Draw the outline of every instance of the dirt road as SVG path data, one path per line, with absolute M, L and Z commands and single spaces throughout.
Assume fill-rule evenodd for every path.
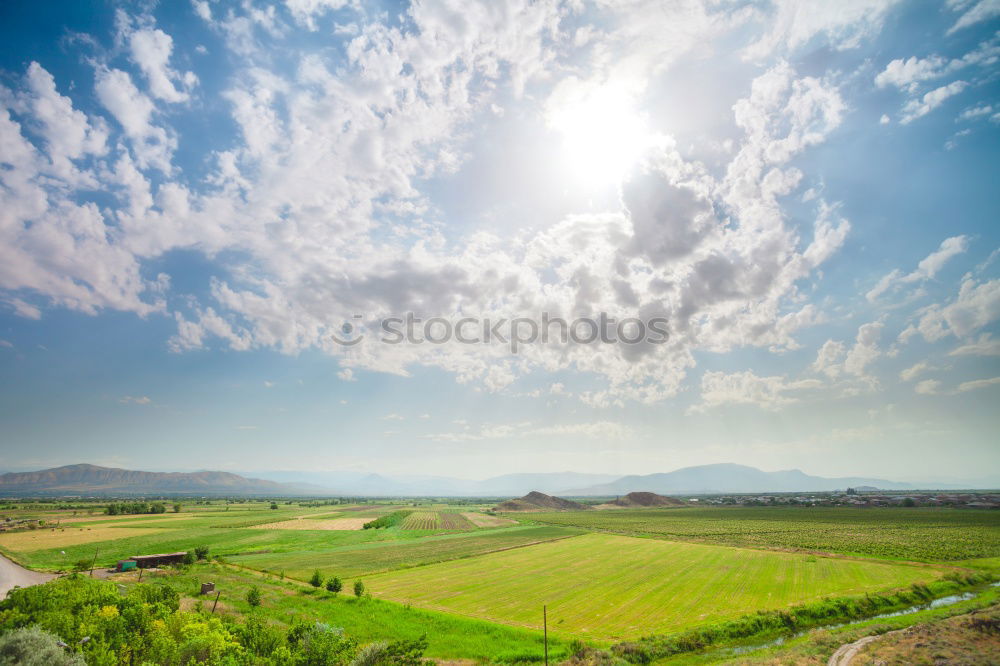
M 4 599 L 10 589 L 16 586 L 25 587 L 39 584 L 55 578 L 56 575 L 36 572 L 26 569 L 16 564 L 0 554 L 0 599 Z
M 842 645 L 830 658 L 827 666 L 850 666 L 853 660 L 866 645 L 880 638 L 893 634 L 899 633 L 903 630 L 898 630 L 884 634 L 868 636 L 852 643 Z

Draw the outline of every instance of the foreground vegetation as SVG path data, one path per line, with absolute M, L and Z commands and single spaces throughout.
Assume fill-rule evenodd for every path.
M 124 595 L 114 583 L 74 576 L 31 588 L 14 590 L 0 605 L 0 625 L 8 632 L 35 627 L 57 636 L 66 646 L 66 653 L 82 655 L 88 664 L 105 665 L 143 663 L 181 666 L 191 663 L 238 665 L 333 664 L 421 664 L 426 643 L 424 639 L 372 643 L 365 646 L 338 628 L 314 621 L 296 623 L 286 630 L 271 624 L 263 614 L 251 613 L 242 622 L 203 612 L 181 612 L 178 592 L 164 584 L 135 584 Z M 6 637 L 5 648 L 11 650 L 11 637 Z

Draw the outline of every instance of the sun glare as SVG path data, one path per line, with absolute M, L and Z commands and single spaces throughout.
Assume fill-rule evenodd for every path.
M 649 145 L 650 137 L 646 120 L 635 108 L 634 96 L 623 86 L 608 84 L 596 87 L 586 86 L 573 79 L 560 85 L 549 100 L 546 120 L 549 126 L 561 134 L 566 169 L 576 181 L 588 186 L 614 185 L 620 181 Z

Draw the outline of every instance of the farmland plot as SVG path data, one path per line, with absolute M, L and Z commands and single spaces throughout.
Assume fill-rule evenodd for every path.
M 628 534 L 655 536 L 669 539 L 766 548 L 787 548 L 855 554 L 886 558 L 931 561 L 941 561 L 1000 556 L 1000 511 L 938 509 L 775 507 L 742 508 L 693 508 L 654 510 L 625 510 L 610 512 L 569 512 L 532 514 L 533 521 Z
M 600 534 L 588 534 L 558 541 L 369 577 L 365 582 L 374 595 L 394 601 L 526 627 L 538 627 L 543 603 L 548 605 L 550 631 L 602 640 L 615 640 L 676 631 L 695 625 L 734 618 L 759 609 L 777 609 L 830 596 L 844 596 L 904 586 L 937 578 L 941 571 L 928 567 L 803 555 Z

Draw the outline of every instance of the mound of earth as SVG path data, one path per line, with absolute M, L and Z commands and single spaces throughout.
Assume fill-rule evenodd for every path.
M 627 508 L 657 507 L 680 506 L 684 506 L 685 502 L 676 498 L 665 496 L 650 492 L 632 492 L 611 502 L 600 505 L 596 508 L 608 509 Z
M 523 497 L 502 502 L 493 509 L 497 511 L 534 511 L 557 510 L 581 510 L 590 509 L 590 506 L 552 496 L 536 491 L 532 491 Z

